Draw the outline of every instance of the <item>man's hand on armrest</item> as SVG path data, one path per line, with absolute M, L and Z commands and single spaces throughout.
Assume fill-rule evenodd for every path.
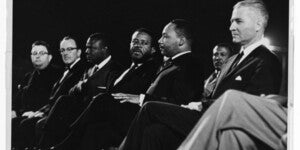
M 140 95 L 129 94 L 123 93 L 114 93 L 111 95 L 115 98 L 114 99 L 120 100 L 120 104 L 121 103 L 127 102 L 136 104 L 140 105 Z

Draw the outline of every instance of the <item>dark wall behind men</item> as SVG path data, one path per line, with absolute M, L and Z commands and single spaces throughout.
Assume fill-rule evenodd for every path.
M 134 30 L 139 27 L 145 27 L 154 31 L 157 35 L 157 39 L 160 37 L 163 26 L 172 19 L 179 18 L 186 19 L 194 23 L 197 30 L 196 34 L 197 40 L 193 49 L 196 55 L 208 66 L 204 72 L 211 73 L 213 66 L 211 60 L 211 50 L 213 46 L 221 42 L 231 42 L 231 36 L 229 30 L 231 12 L 233 4 L 238 0 L 122 0 L 87 0 L 83 1 L 63 0 L 13 0 L 13 81 L 13 91 L 19 81 L 24 75 L 28 71 L 32 68 L 28 54 L 31 48 L 31 43 L 38 39 L 47 41 L 53 50 L 58 50 L 59 39 L 68 34 L 77 35 L 82 47 L 85 51 L 84 43 L 90 34 L 96 32 L 104 32 L 110 35 L 115 41 L 115 48 L 113 54 L 125 64 L 129 63 L 128 44 L 130 41 L 130 36 Z M 267 6 L 271 15 L 268 27 L 266 31 L 266 36 L 271 38 L 273 45 L 287 48 L 288 44 L 288 0 L 264 0 Z M 62 65 L 58 51 L 54 52 L 54 60 L 56 64 Z

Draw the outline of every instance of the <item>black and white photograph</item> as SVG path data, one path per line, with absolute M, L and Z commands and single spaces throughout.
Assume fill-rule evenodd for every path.
M 291 127 L 293 122 L 290 113 L 293 106 L 293 58 L 294 51 L 292 0 L 123 0 L 90 0 L 82 1 L 60 0 L 13 0 L 8 15 L 11 22 L 7 24 L 11 29 L 8 40 L 11 45 L 7 51 L 11 59 L 9 71 L 11 75 L 6 78 L 10 86 L 6 98 L 8 105 L 6 148 L 12 150 L 222 150 L 291 150 Z

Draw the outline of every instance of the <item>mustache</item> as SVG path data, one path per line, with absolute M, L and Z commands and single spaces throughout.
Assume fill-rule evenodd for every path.
M 162 49 L 166 48 L 162 45 L 159 45 L 160 50 L 161 49 Z
M 131 51 L 134 52 L 142 52 L 141 48 L 135 47 L 137 48 L 132 48 Z

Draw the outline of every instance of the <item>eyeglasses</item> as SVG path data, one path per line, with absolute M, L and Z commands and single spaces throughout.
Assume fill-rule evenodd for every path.
M 78 49 L 74 47 L 69 47 L 65 49 L 63 48 L 59 49 L 60 53 L 66 52 L 65 51 L 69 53 L 70 52 L 73 50 Z
M 48 54 L 48 52 L 44 51 L 40 51 L 38 52 L 31 52 L 31 55 L 35 56 L 38 55 L 42 56 Z
M 133 40 L 130 42 L 134 45 L 138 45 L 138 44 L 143 46 L 148 45 L 151 43 L 148 41 L 140 40 L 142 41 L 137 40 Z

